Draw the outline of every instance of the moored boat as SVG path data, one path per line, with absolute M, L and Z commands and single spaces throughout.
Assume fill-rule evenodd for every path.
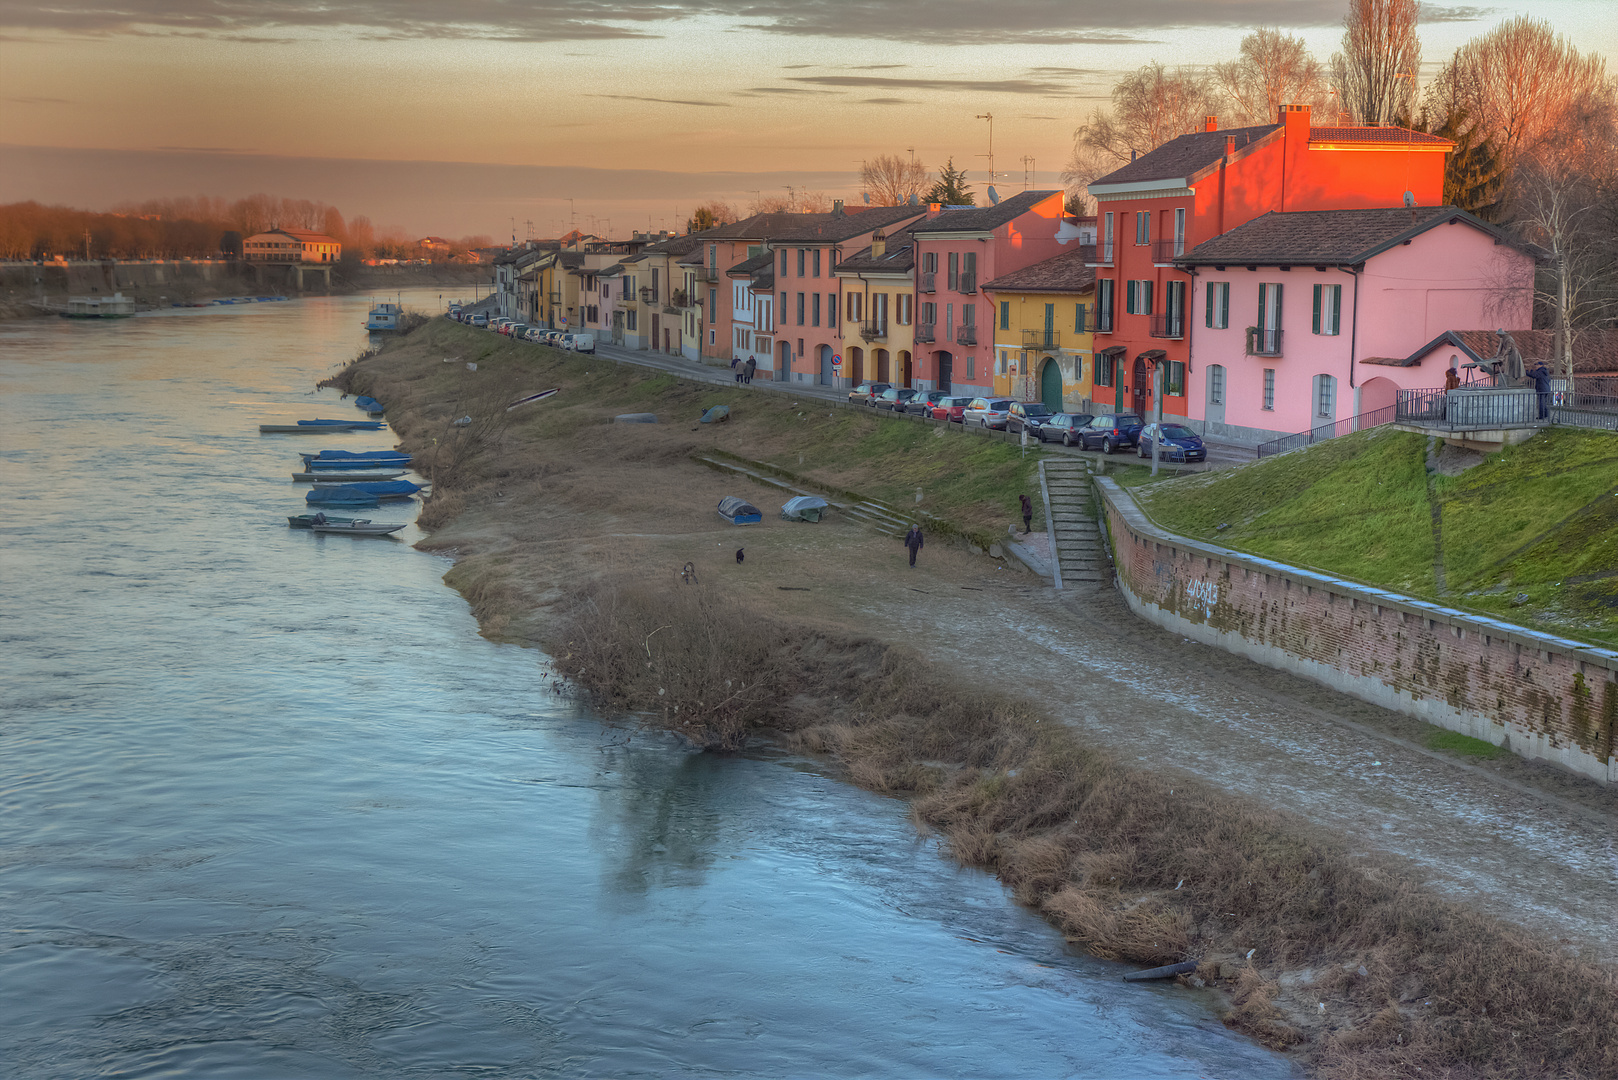
M 318 484 L 305 496 L 308 502 L 322 502 L 321 496 L 329 496 L 337 501 L 361 497 L 373 499 L 404 499 L 412 497 L 425 487 L 405 480 L 346 482 L 330 484 Z
M 399 458 L 408 459 L 409 455 L 401 451 L 389 450 L 367 451 L 360 452 L 341 450 L 324 449 L 315 453 L 303 453 L 299 456 L 307 463 L 317 460 L 326 461 L 349 460 L 378 460 Z
M 62 317 L 74 319 L 115 319 L 132 317 L 135 313 L 135 301 L 119 292 L 110 297 L 70 297 L 67 311 L 60 313 Z
M 372 522 L 367 520 L 357 520 L 344 523 L 329 521 L 323 524 L 314 524 L 310 526 L 311 531 L 326 534 L 364 536 L 387 536 L 404 528 L 406 523 L 393 524 Z
M 370 520 L 310 513 L 310 514 L 291 515 L 287 518 L 289 527 L 306 529 L 315 524 L 317 517 L 323 517 L 326 523 L 347 523 L 359 520 Z
M 391 331 L 400 329 L 400 324 L 403 317 L 403 309 L 399 304 L 383 302 L 373 306 L 368 315 L 365 328 L 370 331 Z
M 411 460 L 407 457 L 395 457 L 358 460 L 336 461 L 318 459 L 305 463 L 305 471 L 333 474 L 349 473 L 360 470 L 381 469 L 404 469 L 409 467 Z
M 301 423 L 289 425 L 269 424 L 259 424 L 259 433 L 294 434 L 321 434 L 345 432 L 380 430 L 380 427 L 372 427 L 366 420 L 352 423 L 305 424 Z
M 312 490 L 306 493 L 306 505 L 317 505 L 376 506 L 380 501 L 376 495 L 353 487 L 344 486 L 333 488 L 321 488 Z
M 380 430 L 385 426 L 383 421 L 373 420 L 317 419 L 297 421 L 300 426 L 335 426 L 344 428 L 364 430 Z
M 372 415 L 380 415 L 385 411 L 385 407 L 381 402 L 374 398 L 369 396 L 360 396 L 355 399 L 355 403 L 356 407 L 361 409 Z
M 394 480 L 404 475 L 404 470 L 399 471 L 352 473 L 335 473 L 327 471 L 317 472 L 295 472 L 291 474 L 294 481 L 307 482 L 313 481 L 318 486 L 331 486 L 348 483 L 371 482 Z

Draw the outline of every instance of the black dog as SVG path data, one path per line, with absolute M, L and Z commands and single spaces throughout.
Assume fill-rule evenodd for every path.
M 743 563 L 744 559 L 744 549 L 739 548 L 736 553 L 736 562 L 739 564 Z

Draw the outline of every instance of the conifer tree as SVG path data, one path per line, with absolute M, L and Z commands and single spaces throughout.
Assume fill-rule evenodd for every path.
M 923 198 L 925 202 L 947 205 L 975 205 L 975 196 L 966 183 L 966 170 L 955 170 L 951 157 L 941 170 L 938 178 Z

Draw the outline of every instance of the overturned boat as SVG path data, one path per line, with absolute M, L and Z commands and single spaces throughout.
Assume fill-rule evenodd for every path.
M 718 514 L 735 525 L 748 525 L 761 523 L 762 514 L 755 506 L 738 497 L 728 496 L 718 501 Z
M 819 522 L 830 504 L 825 499 L 814 496 L 798 496 L 786 501 L 782 506 L 781 517 L 786 520 Z

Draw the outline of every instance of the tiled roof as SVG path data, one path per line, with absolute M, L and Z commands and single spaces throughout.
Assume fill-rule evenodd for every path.
M 727 275 L 736 276 L 749 276 L 757 271 L 773 264 L 774 251 L 762 251 L 756 255 L 734 265 L 727 270 Z
M 699 247 L 704 237 L 712 230 L 704 232 L 689 234 L 650 245 L 643 249 L 643 254 L 655 254 L 686 255 Z
M 1350 265 L 1360 263 L 1392 246 L 1446 222 L 1461 222 L 1534 255 L 1538 250 L 1518 244 L 1498 230 L 1454 206 L 1408 208 L 1404 207 L 1294 212 L 1270 212 L 1207 241 L 1174 260 L 1179 265 Z
M 1015 291 L 1077 293 L 1092 288 L 1095 280 L 1094 268 L 1085 264 L 1095 262 L 1095 245 L 1076 246 L 1054 257 L 1016 270 L 986 283 L 980 287 L 985 291 Z
M 926 207 L 901 205 L 897 206 L 873 207 L 839 213 L 791 215 L 802 220 L 795 225 L 769 235 L 768 239 L 783 242 L 818 243 L 835 243 L 897 223 L 922 216 Z
M 1362 359 L 1362 363 L 1399 367 L 1417 367 L 1428 354 L 1445 347 L 1457 350 L 1461 363 L 1492 358 L 1497 354 L 1499 345 L 1498 331 L 1494 329 L 1446 331 L 1405 357 L 1370 357 Z M 1575 374 L 1618 374 L 1618 330 L 1589 330 L 1576 331 L 1573 342 L 1573 357 Z M 1554 356 L 1555 334 L 1551 329 L 1520 329 L 1508 331 L 1528 366 L 1539 360 L 1547 361 L 1555 370 L 1558 366 Z
M 558 257 L 558 261 L 560 265 L 566 268 L 577 268 L 583 266 L 585 256 L 583 252 L 575 251 L 564 251 L 559 253 Z
M 833 267 L 833 272 L 862 273 L 910 273 L 914 268 L 914 227 L 920 222 L 912 222 L 885 237 L 885 253 L 879 257 L 871 256 L 871 246 L 866 247 Z
M 334 244 L 339 243 L 333 237 L 317 231 L 293 228 L 279 228 L 272 230 L 295 238 L 302 242 L 309 243 L 329 243 Z
M 1395 145 L 1424 146 L 1434 148 L 1448 148 L 1454 145 L 1452 141 L 1430 134 L 1394 126 L 1316 126 L 1310 128 L 1309 144 L 1364 145 Z
M 911 230 L 918 235 L 932 232 L 987 231 L 1009 222 L 1052 196 L 1061 196 L 1063 192 L 1056 190 L 1029 190 L 1010 196 L 993 205 L 942 211 L 935 216 L 916 222 Z M 904 207 L 895 209 L 915 210 L 915 208 Z
M 1094 185 L 1128 184 L 1190 177 L 1199 170 L 1218 161 L 1224 155 L 1227 137 L 1234 137 L 1237 151 L 1278 129 L 1280 125 L 1260 125 L 1248 127 L 1185 134 L 1169 141 L 1116 170 L 1093 181 Z

